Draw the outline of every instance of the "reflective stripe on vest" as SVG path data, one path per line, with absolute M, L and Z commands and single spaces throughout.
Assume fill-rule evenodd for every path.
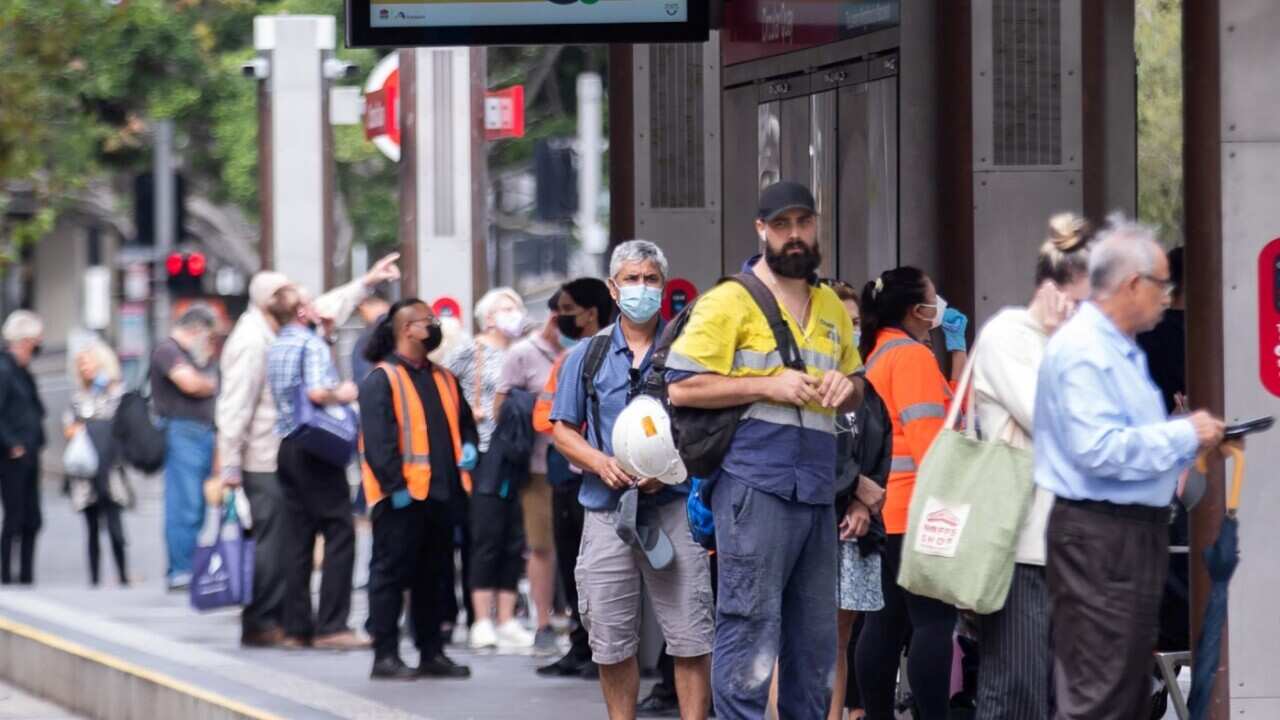
M 890 469 L 891 473 L 916 472 L 917 467 L 913 457 L 909 456 L 896 456 L 892 458 Z
M 873 352 L 867 360 L 865 364 L 864 371 L 869 372 L 874 366 L 889 350 L 906 345 L 916 344 L 915 340 L 907 338 L 899 338 L 885 343 Z
M 429 497 L 431 480 L 430 445 L 425 410 L 412 378 L 404 367 L 381 362 L 377 367 L 386 373 L 391 391 L 391 398 L 399 435 L 398 445 L 402 456 L 402 470 L 410 495 L 420 501 Z M 455 458 L 461 458 L 462 452 L 459 415 L 460 402 L 456 378 L 435 366 L 432 373 L 449 427 Z M 367 502 L 371 506 L 384 497 L 382 489 L 368 464 L 364 460 L 362 451 L 362 475 Z M 460 471 L 462 488 L 469 494 L 472 488 L 470 472 Z M 360 448 L 363 452 L 363 437 Z

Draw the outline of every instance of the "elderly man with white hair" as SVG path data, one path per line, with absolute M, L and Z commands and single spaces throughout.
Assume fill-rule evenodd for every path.
M 272 646 L 284 642 L 283 611 L 285 592 L 284 567 L 283 498 L 277 474 L 280 439 L 275 432 L 277 409 L 267 385 L 267 353 L 281 327 L 276 317 L 282 314 L 288 290 L 297 288 L 282 272 L 264 271 L 253 276 L 249 289 L 249 306 L 226 341 L 221 358 L 221 385 L 217 399 L 218 452 L 222 479 L 229 486 L 243 486 L 251 505 L 256 542 L 254 596 L 242 613 L 242 644 L 249 646 Z M 326 293 L 316 300 L 339 324 L 349 317 L 358 303 L 379 283 L 399 279 L 398 254 L 391 254 L 379 261 L 364 277 Z
M 1169 303 L 1174 285 L 1166 258 L 1150 229 L 1115 215 L 1096 243 L 1089 260 L 1090 298 L 1049 342 L 1039 373 L 1034 414 L 1035 483 L 1056 495 L 1048 530 L 1047 568 L 1058 719 L 1130 719 L 1147 714 L 1162 588 L 1167 569 L 1169 512 L 1178 480 L 1201 449 L 1215 448 L 1223 439 L 1224 422 L 1202 410 L 1183 418 L 1168 419 L 1161 394 L 1150 378 L 1146 356 L 1135 342 L 1136 335 L 1155 327 Z
M 28 369 L 32 360 L 40 351 L 44 327 L 39 317 L 29 311 L 16 310 L 6 319 L 1 330 L 5 346 L 0 352 L 0 497 L 3 503 L 3 526 L 0 530 L 0 583 L 7 585 L 14 581 L 11 572 L 11 551 L 15 539 L 21 542 L 18 583 L 30 585 L 34 582 L 33 567 L 35 538 L 42 524 L 39 495 L 39 454 L 45 443 L 43 424 L 45 410 L 37 392 L 36 384 Z

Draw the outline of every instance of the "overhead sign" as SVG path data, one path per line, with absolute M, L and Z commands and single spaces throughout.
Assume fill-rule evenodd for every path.
M 721 41 L 724 65 L 729 65 L 809 48 L 850 38 L 900 24 L 900 0 L 734 0 L 725 3 Z
M 1259 257 L 1259 343 L 1261 382 L 1266 389 L 1274 395 L 1280 397 L 1280 237 L 1265 246 Z
M 708 38 L 708 0 L 345 0 L 348 47 L 390 47 L 683 42 L 705 42 Z
M 398 162 L 400 158 L 399 91 L 399 78 L 398 53 L 392 52 L 380 61 L 369 76 L 365 86 L 365 101 L 364 118 L 365 134 L 385 156 L 394 161 Z
M 484 116 L 486 140 L 492 140 L 523 137 L 525 132 L 524 115 L 524 89 L 522 85 L 516 85 L 502 90 L 487 92 L 485 97 Z

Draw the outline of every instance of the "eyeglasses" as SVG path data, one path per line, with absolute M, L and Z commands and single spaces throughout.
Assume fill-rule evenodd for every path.
M 1138 276 L 1143 279 L 1147 280 L 1159 286 L 1161 290 L 1166 298 L 1172 297 L 1176 288 L 1176 283 L 1170 278 L 1162 278 L 1152 275 L 1143 273 Z
M 440 323 L 438 319 L 434 318 L 425 318 L 423 319 L 410 321 L 406 324 L 410 326 L 423 324 L 427 327 L 439 327 Z

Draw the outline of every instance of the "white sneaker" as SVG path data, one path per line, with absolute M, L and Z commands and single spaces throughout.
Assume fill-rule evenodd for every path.
M 477 621 L 471 628 L 470 633 L 469 644 L 472 649 L 476 649 L 491 648 L 498 644 L 500 638 L 495 632 L 495 628 L 493 622 L 488 619 L 482 619 Z
M 497 647 L 501 650 L 512 650 L 527 649 L 533 646 L 535 638 L 534 634 L 522 626 L 518 620 L 512 619 L 496 628 Z

